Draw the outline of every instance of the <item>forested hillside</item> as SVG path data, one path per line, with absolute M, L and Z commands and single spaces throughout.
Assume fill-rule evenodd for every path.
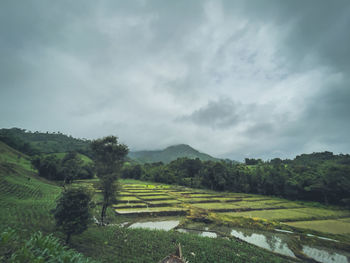
M 219 161 L 219 159 L 213 157 L 207 154 L 198 151 L 194 149 L 190 146 L 185 144 L 170 146 L 163 150 L 153 151 L 138 151 L 129 153 L 129 157 L 135 160 L 140 163 L 151 163 L 158 162 L 169 163 L 179 158 L 188 157 L 186 158 L 194 159 L 198 158 L 203 161 Z
M 89 145 L 91 141 L 84 139 L 77 139 L 59 132 L 55 133 L 50 133 L 48 132 L 44 133 L 36 131 L 37 132 L 26 131 L 28 130 L 17 128 L 13 128 L 9 129 L 0 129 L 0 141 L 2 141 L 14 148 L 27 154 L 32 155 L 42 153 L 57 153 L 73 151 L 79 152 L 88 156 L 91 156 L 91 151 Z

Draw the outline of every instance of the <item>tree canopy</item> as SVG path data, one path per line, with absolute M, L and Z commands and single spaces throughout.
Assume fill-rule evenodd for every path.
M 116 196 L 118 191 L 118 187 L 117 180 L 121 170 L 125 158 L 128 153 L 128 148 L 126 145 L 118 143 L 118 138 L 114 136 L 108 136 L 103 138 L 92 141 L 91 146 L 93 153 L 93 158 L 95 163 L 95 167 L 97 174 L 97 176 L 100 180 L 100 186 L 102 190 L 103 198 L 101 214 L 101 223 L 103 224 L 106 213 L 107 207 L 111 205 L 116 200 Z
M 66 234 L 66 242 L 68 243 L 72 234 L 79 234 L 86 230 L 88 226 L 89 220 L 91 218 L 90 209 L 91 195 L 83 188 L 70 188 L 64 191 L 63 191 L 57 202 L 56 208 L 53 211 L 54 216 L 56 223 L 57 228 L 61 231 Z

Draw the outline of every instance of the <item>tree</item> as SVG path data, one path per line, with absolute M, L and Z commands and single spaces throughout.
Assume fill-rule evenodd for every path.
M 31 162 L 34 168 L 38 169 L 39 176 L 43 177 L 50 180 L 62 180 L 64 179 L 60 177 L 63 175 L 59 172 L 60 166 L 60 161 L 56 156 L 52 155 L 44 157 L 35 157 Z
M 54 216 L 57 228 L 66 234 L 66 243 L 69 243 L 72 234 L 79 234 L 86 230 L 88 225 L 89 219 L 91 218 L 90 209 L 91 195 L 83 188 L 70 188 L 64 191 L 63 191 L 57 202 L 56 208 L 53 211 Z
M 64 178 L 64 182 L 63 187 L 67 184 L 71 184 L 72 183 L 74 179 L 76 179 L 81 171 L 83 166 L 83 162 L 76 152 L 68 152 L 64 157 L 61 162 L 61 170 L 62 176 L 60 177 Z
M 103 198 L 101 214 L 101 224 L 103 225 L 106 213 L 107 207 L 111 205 L 116 199 L 117 189 L 118 191 L 117 181 L 119 174 L 125 158 L 128 152 L 128 148 L 126 145 L 118 143 L 118 138 L 114 136 L 108 136 L 103 138 L 92 141 L 91 146 L 93 153 L 93 158 L 95 162 L 95 166 L 98 178 L 100 179 L 100 185 L 102 190 Z

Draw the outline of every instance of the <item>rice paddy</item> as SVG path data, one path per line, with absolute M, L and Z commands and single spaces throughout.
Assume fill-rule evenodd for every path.
M 316 230 L 316 231 L 334 234 L 350 234 L 350 217 L 345 219 L 323 220 L 303 221 L 295 222 L 291 222 L 285 223 L 288 225 L 299 228 L 312 229 Z
M 190 214 L 190 210 L 194 210 L 198 209 L 230 218 L 252 218 L 266 220 L 281 223 L 288 223 L 289 226 L 296 227 L 318 231 L 325 231 L 327 227 L 321 227 L 328 221 L 335 227 L 330 233 L 345 234 L 349 233 L 350 225 L 350 211 L 330 208 L 316 207 L 306 202 L 297 202 L 279 198 L 249 194 L 215 192 L 161 184 L 152 184 L 134 181 L 132 184 L 127 181 L 121 181 L 122 188 L 118 204 L 114 205 L 113 208 L 116 214 L 127 216 L 143 215 L 160 216 L 179 215 Z

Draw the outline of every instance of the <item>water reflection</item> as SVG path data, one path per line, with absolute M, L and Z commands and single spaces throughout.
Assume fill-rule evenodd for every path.
M 320 262 L 325 263 L 348 263 L 348 257 L 335 252 L 329 252 L 323 249 L 319 249 L 312 247 L 307 246 L 303 246 L 303 253 L 312 258 Z
M 180 221 L 178 220 L 169 220 L 167 221 L 156 221 L 142 222 L 138 222 L 133 224 L 128 227 L 131 228 L 146 228 L 154 230 L 163 230 L 168 231 L 174 228 L 178 225 Z
M 290 250 L 287 244 L 286 239 L 281 236 L 277 236 L 276 234 L 264 233 L 265 234 L 261 233 L 258 234 L 248 230 L 237 230 L 233 229 L 230 234 L 247 242 L 258 246 L 269 250 L 277 253 L 293 257 L 295 257 L 294 253 Z
M 185 233 L 192 233 L 205 237 L 216 238 L 218 237 L 216 233 L 215 232 L 203 231 L 187 229 L 177 229 L 178 232 Z

